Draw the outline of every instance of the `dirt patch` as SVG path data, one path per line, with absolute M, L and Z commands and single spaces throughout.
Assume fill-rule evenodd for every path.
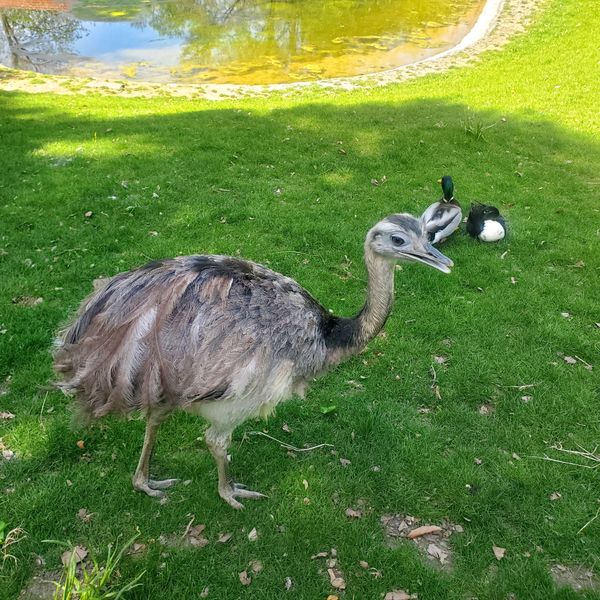
M 567 566 L 559 564 L 555 564 L 551 566 L 551 574 L 555 584 L 558 587 L 568 587 L 576 592 L 588 590 L 596 591 L 600 591 L 600 578 L 592 570 L 580 565 L 575 565 Z
M 217 100 L 248 97 L 268 96 L 278 92 L 284 97 L 292 97 L 312 88 L 325 88 L 334 91 L 381 86 L 474 63 L 481 53 L 488 50 L 499 50 L 515 35 L 525 31 L 537 10 L 547 0 L 505 0 L 501 13 L 496 19 L 490 32 L 479 41 L 463 50 L 451 52 L 419 62 L 378 73 L 360 76 L 299 83 L 262 85 L 203 84 L 193 85 L 165 84 L 79 79 L 26 72 L 0 67 L 0 89 L 7 91 L 21 91 L 37 93 L 114 95 L 126 97 L 147 97 L 168 96 Z
M 415 544 L 424 555 L 429 563 L 438 568 L 451 569 L 453 565 L 453 555 L 449 539 L 452 534 L 464 532 L 462 526 L 445 521 L 438 524 L 423 523 L 421 519 L 409 515 L 399 514 L 384 514 L 380 520 L 383 527 L 386 544 L 392 548 L 397 548 L 403 539 Z
M 22 591 L 17 600 L 52 600 L 56 590 L 56 583 L 60 580 L 61 572 L 57 571 L 50 571 L 46 572 L 43 572 L 33 577 Z

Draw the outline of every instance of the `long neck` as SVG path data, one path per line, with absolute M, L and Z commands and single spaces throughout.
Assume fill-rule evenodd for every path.
M 361 310 L 355 317 L 349 318 L 332 317 L 331 327 L 327 335 L 327 346 L 339 357 L 336 351 L 341 351 L 343 355 L 355 354 L 363 350 L 366 345 L 377 335 L 385 323 L 391 311 L 394 297 L 394 263 L 377 256 L 365 243 L 365 261 L 368 273 L 368 289 L 366 302 Z

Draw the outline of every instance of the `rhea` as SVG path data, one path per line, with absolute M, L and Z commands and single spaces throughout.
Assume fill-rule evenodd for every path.
M 238 498 L 259 498 L 263 495 L 234 482 L 229 473 L 227 453 L 234 429 L 249 418 L 268 416 L 280 402 L 295 394 L 303 395 L 308 383 L 344 359 L 360 352 L 385 324 L 394 301 L 394 273 L 396 261 L 417 261 L 448 274 L 453 263 L 430 244 L 423 221 L 406 214 L 394 214 L 383 219 L 368 231 L 363 248 L 368 276 L 368 290 L 365 304 L 354 318 L 333 316 L 294 280 L 253 262 L 217 255 L 197 255 L 157 261 L 113 277 L 83 301 L 74 321 L 60 334 L 54 354 L 55 370 L 62 375 L 61 388 L 76 397 L 81 413 L 90 418 L 141 412 L 146 418 L 145 438 L 139 462 L 133 476 L 133 488 L 159 498 L 177 479 L 155 480 L 149 476 L 150 459 L 159 425 L 172 410 L 181 409 L 201 416 L 210 424 L 204 438 L 218 468 L 218 493 L 232 508 L 243 508 Z

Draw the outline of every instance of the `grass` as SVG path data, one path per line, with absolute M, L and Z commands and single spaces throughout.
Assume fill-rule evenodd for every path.
M 126 581 L 147 571 L 129 598 L 197 598 L 207 585 L 211 598 L 326 598 L 332 591 L 322 563 L 309 557 L 335 546 L 347 585 L 343 599 L 373 599 L 395 588 L 408 589 L 423 599 L 600 598 L 599 592 L 556 589 L 549 573 L 550 564 L 582 564 L 598 571 L 600 533 L 598 475 L 595 470 L 541 460 L 538 456 L 565 457 L 549 446 L 594 449 L 600 438 L 598 215 L 600 124 L 596 30 L 600 7 L 595 0 L 550 0 L 526 35 L 518 37 L 499 53 L 489 53 L 475 66 L 383 88 L 348 93 L 315 91 L 293 100 L 278 97 L 213 103 L 170 98 L 125 100 L 114 97 L 0 94 L 0 381 L 7 393 L 0 397 L 1 409 L 17 416 L 0 424 L 1 442 L 17 456 L 0 464 L 0 520 L 27 531 L 0 572 L 0 598 L 15 598 L 36 570 L 34 556 L 41 553 L 50 568 L 58 566 L 60 550 L 40 543 L 45 539 L 70 539 L 100 555 L 112 540 L 138 532 L 147 549 L 140 560 L 125 556 L 119 568 Z M 237 431 L 232 449 L 234 473 L 246 484 L 271 496 L 235 513 L 216 496 L 216 469 L 201 440 L 203 424 L 189 415 L 176 415 L 161 428 L 153 465 L 155 474 L 192 481 L 173 489 L 165 506 L 132 491 L 130 479 L 143 438 L 143 422 L 105 420 L 88 429 L 71 426 L 68 400 L 43 388 L 52 375 L 49 349 L 55 331 L 90 290 L 92 280 L 162 257 L 196 252 L 239 254 L 292 276 L 336 313 L 350 314 L 360 308 L 366 284 L 361 245 L 365 231 L 384 214 L 402 211 L 418 213 L 439 196 L 438 177 L 452 173 L 460 200 L 492 202 L 509 218 L 510 235 L 498 245 L 482 245 L 458 234 L 442 248 L 457 264 L 450 277 L 418 265 L 405 265 L 397 277 L 397 302 L 385 332 L 365 352 L 314 384 L 306 401 L 291 400 L 266 424 L 249 422 Z M 378 519 L 388 512 L 408 513 L 434 524 L 445 518 L 464 527 L 465 533 L 451 537 L 455 567 L 447 573 L 430 567 L 411 544 L 388 549 Z M 207 547 L 196 549 L 160 544 L 159 536 L 181 535 L 192 515 L 206 526 Z M 294 445 L 330 443 L 336 447 L 290 456 L 268 438 L 244 434 L 259 429 Z M 254 558 L 265 566 L 246 588 L 237 578 Z M 349 520 L 343 512 L 363 498 L 369 508 L 363 518 Z M 362 559 L 383 573 L 375 579 L 357 565 Z M 34 307 L 11 301 L 18 297 L 44 298 Z M 595 367 L 566 364 L 564 356 L 577 356 Z M 431 365 L 436 369 L 440 400 L 432 391 Z M 226 545 L 215 542 L 222 531 L 235 534 Z M 495 560 L 492 545 L 506 548 L 505 559 Z M 76 516 L 82 507 L 95 515 L 86 523 Z M 255 526 L 260 536 L 252 543 L 246 536 Z M 486 417 L 478 411 L 483 403 L 494 407 Z M 295 587 L 285 593 L 284 578 L 291 577 Z M 333 405 L 337 411 L 323 415 L 319 407 Z M 444 368 L 433 357 L 447 357 Z

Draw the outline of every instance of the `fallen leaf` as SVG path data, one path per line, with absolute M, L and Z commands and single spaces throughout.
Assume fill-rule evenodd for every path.
M 512 454 L 512 458 L 516 460 L 521 460 L 521 458 L 517 453 L 513 452 Z
M 93 213 L 92 211 L 86 211 L 84 214 L 85 217 L 88 218 L 92 217 Z
M 262 571 L 264 567 L 262 562 L 259 560 L 254 559 L 249 562 L 249 566 L 250 568 L 254 574 L 258 574 Z
M 395 591 L 389 592 L 385 595 L 384 600 L 410 600 L 414 597 L 403 590 L 393 590 Z
M 217 540 L 218 542 L 222 543 L 226 543 L 232 538 L 233 534 L 231 533 L 222 533 L 224 534 L 220 534 Z
M 246 586 L 250 585 L 252 581 L 247 572 L 245 570 L 239 573 L 239 579 L 242 585 Z
M 23 296 L 19 296 L 12 299 L 13 304 L 17 304 L 21 306 L 30 307 L 34 307 L 42 303 L 44 299 L 41 297 Z
M 517 281 L 515 277 L 511 277 L 511 284 L 513 284 L 513 285 L 517 283 Z
M 493 546 L 492 545 L 492 549 L 495 556 L 497 560 L 501 560 L 505 555 L 506 549 L 501 547 Z
M 549 497 L 549 498 L 551 501 L 555 501 L 561 499 L 562 495 L 558 492 L 553 492 Z
M 200 594 L 201 599 L 202 598 L 204 598 L 208 597 L 209 593 L 209 588 L 207 585 L 202 591 Z
M 362 512 L 351 508 L 347 508 L 345 511 L 345 515 L 350 518 L 361 518 L 362 516 Z
M 206 524 L 199 524 L 191 528 L 190 528 L 186 535 L 187 540 L 192 547 L 200 548 L 204 547 L 209 544 L 209 540 L 204 537 L 203 533 L 206 527 Z
M 88 509 L 82 508 L 78 511 L 77 515 L 83 522 L 88 523 L 90 522 L 95 513 L 91 513 L 86 510 Z
M 15 416 L 13 413 L 7 412 L 2 411 L 1 413 L 0 411 L 0 420 L 10 420 L 15 418 Z
M 474 461 L 475 464 L 477 465 L 481 465 L 483 461 L 479 458 L 475 458 Z
M 447 558 L 448 554 L 441 549 L 440 547 L 432 543 L 427 546 L 427 553 L 434 558 L 438 559 L 442 565 L 444 564 Z
M 288 433 L 290 433 L 290 429 L 286 422 L 284 423 L 282 427 L 282 430 Z
M 248 540 L 252 542 L 256 541 L 258 537 L 258 533 L 255 527 L 249 533 L 247 537 L 248 537 Z
M 331 568 L 327 570 L 330 580 L 330 584 L 335 588 L 339 590 L 343 590 L 346 588 L 346 584 L 344 578 L 338 574 Z
M 434 359 L 437 364 L 444 365 L 447 361 L 447 357 L 443 356 L 434 356 Z
M 442 531 L 441 527 L 434 525 L 424 525 L 411 530 L 407 535 L 407 539 L 414 539 L 428 534 L 437 533 Z
M 155 237 L 159 235 L 160 234 L 156 231 L 150 231 L 149 230 L 148 235 Z
M 290 577 L 286 577 L 285 579 L 285 583 L 284 583 L 286 591 L 290 591 L 293 587 L 294 584 L 292 578 Z
M 577 360 L 574 358 L 570 356 L 565 356 L 564 359 L 564 361 L 568 364 L 572 365 L 577 363 Z
M 85 448 L 85 444 L 84 440 L 78 440 L 76 443 L 77 447 L 81 449 L 83 449 Z
M 352 464 L 350 460 L 344 458 L 340 458 L 340 464 L 344 467 L 346 467 Z
M 494 406 L 489 403 L 485 403 L 487 404 L 482 404 L 479 408 L 479 414 L 485 416 L 489 415 L 494 412 Z
M 527 396 L 522 396 L 521 399 L 524 403 L 526 403 L 530 402 L 533 398 L 532 396 L 528 396 L 526 395 Z
M 309 484 L 307 480 L 305 478 L 302 483 L 303 483 L 304 489 L 307 490 L 309 486 Z
M 330 595 L 332 594 L 328 595 L 327 600 L 339 600 L 339 597 L 336 595 Z
M 64 566 L 68 566 L 73 559 L 76 564 L 81 562 L 85 559 L 88 554 L 88 552 L 86 548 L 82 546 L 76 546 L 72 550 L 68 550 L 64 552 L 61 556 L 61 560 Z
M 139 555 L 143 553 L 146 549 L 146 544 L 136 542 L 132 545 L 127 553 L 127 554 L 132 555 Z
M 565 318 L 569 318 L 571 316 L 569 312 L 560 312 L 561 316 Z
M 328 557 L 328 553 L 326 552 L 320 552 L 316 554 L 312 556 L 311 555 L 311 560 L 314 560 L 318 558 L 326 558 Z
M 5 460 L 9 460 L 13 459 L 15 455 L 14 451 L 13 451 L 9 449 L 4 449 L 6 450 L 2 450 L 2 456 Z

